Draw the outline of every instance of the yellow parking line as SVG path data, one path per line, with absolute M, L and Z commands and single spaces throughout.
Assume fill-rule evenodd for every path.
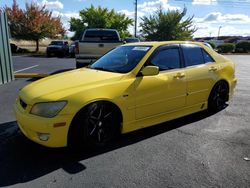
M 45 74 L 31 73 L 18 73 L 14 74 L 15 78 L 43 78 L 49 76 L 49 74 Z

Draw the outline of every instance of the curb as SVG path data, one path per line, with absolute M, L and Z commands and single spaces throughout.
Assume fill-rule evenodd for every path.
M 15 76 L 13 77 L 18 78 L 43 78 L 51 75 L 47 74 L 43 74 L 33 73 L 17 73 L 13 75 Z

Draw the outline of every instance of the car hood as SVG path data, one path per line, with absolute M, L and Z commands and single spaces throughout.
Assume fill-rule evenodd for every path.
M 123 76 L 123 74 L 96 70 L 92 69 L 83 68 L 79 69 L 62 73 L 47 77 L 43 79 L 34 82 L 26 86 L 21 90 L 19 95 L 26 103 L 31 104 L 48 100 L 59 100 L 69 95 L 85 90 L 102 85 L 114 82 L 120 80 Z

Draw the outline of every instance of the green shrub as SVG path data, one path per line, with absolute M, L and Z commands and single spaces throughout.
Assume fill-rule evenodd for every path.
M 230 53 L 234 51 L 235 49 L 235 45 L 231 43 L 224 43 L 226 44 L 222 44 L 217 47 L 219 53 Z
M 244 41 L 242 42 L 238 42 L 240 43 L 236 44 L 236 47 L 235 51 L 237 52 L 241 52 L 245 53 L 250 52 L 250 42 Z

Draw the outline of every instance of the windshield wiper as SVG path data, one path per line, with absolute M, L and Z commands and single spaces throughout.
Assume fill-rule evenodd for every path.
M 114 70 L 107 69 L 103 67 L 89 67 L 92 69 L 104 71 L 112 72 L 116 72 L 118 71 Z
M 106 70 L 102 67 L 96 67 L 92 68 L 94 67 L 89 67 L 90 69 L 101 70 Z

